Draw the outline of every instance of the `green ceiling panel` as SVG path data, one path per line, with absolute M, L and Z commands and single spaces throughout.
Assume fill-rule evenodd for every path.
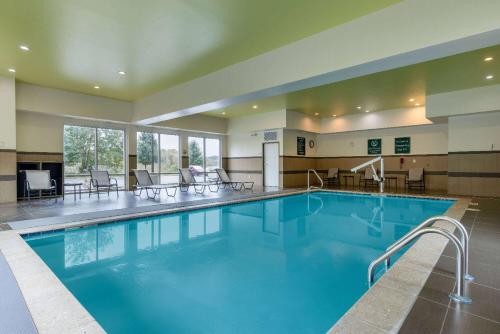
M 17 80 L 31 83 L 127 100 L 133 100 L 220 69 L 365 15 L 399 2 L 395 0 L 179 0 L 0 0 L 0 75 L 7 73 L 7 68 L 15 67 Z M 23 43 L 29 45 L 32 52 L 22 53 L 17 47 Z M 127 71 L 127 76 L 117 75 L 120 70 Z M 98 91 L 93 89 L 94 84 L 103 87 Z

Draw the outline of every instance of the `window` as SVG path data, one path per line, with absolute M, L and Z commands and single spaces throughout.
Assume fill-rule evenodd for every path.
M 205 181 L 209 178 L 215 178 L 216 177 L 215 169 L 220 167 L 221 163 L 220 150 L 220 140 L 218 139 L 195 137 L 188 137 L 189 167 L 198 181 Z
M 142 132 L 137 132 L 137 169 L 147 169 L 154 180 L 159 183 L 174 183 L 178 182 L 179 156 L 179 137 L 176 135 Z
M 64 125 L 64 176 L 66 181 L 81 182 L 88 185 L 90 181 L 90 170 L 107 170 L 112 178 L 116 178 L 120 187 L 124 187 L 125 183 L 125 151 L 124 147 L 125 135 L 123 130 L 102 128 L 85 127 L 69 125 Z

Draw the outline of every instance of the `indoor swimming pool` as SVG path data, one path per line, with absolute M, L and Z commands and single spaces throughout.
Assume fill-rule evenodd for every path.
M 314 192 L 150 217 L 67 230 L 24 236 L 27 242 L 63 283 L 108 333 L 325 333 L 368 289 L 366 278 L 368 265 L 392 243 L 428 217 L 443 214 L 454 201 L 390 196 L 362 195 L 334 192 Z

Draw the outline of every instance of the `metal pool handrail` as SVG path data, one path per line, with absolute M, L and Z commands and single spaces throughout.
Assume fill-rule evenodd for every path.
M 430 218 L 426 220 L 409 232 L 407 234 L 390 246 L 388 247 L 386 251 L 398 246 L 405 238 L 409 237 L 414 234 L 418 231 L 424 228 L 429 226 L 437 221 L 442 220 L 449 222 L 455 225 L 460 232 L 461 236 L 461 244 L 464 254 L 465 259 L 464 272 L 464 278 L 470 281 L 474 280 L 474 276 L 469 273 L 469 236 L 467 231 L 462 223 L 455 219 L 447 216 L 436 216 Z M 390 267 L 391 263 L 390 256 L 385 260 L 386 268 Z
M 312 188 L 319 189 L 323 188 L 323 186 L 324 184 L 322 179 L 319 175 L 315 169 L 308 169 L 307 176 L 308 181 L 307 186 L 307 190 L 314 189 Z M 312 171 L 314 173 L 319 180 L 321 185 L 319 186 L 321 187 L 311 186 L 310 185 L 310 172 Z
M 450 294 L 450 298 L 459 303 L 469 304 L 473 301 L 468 297 L 464 295 L 464 274 L 463 269 L 465 265 L 465 258 L 463 249 L 458 238 L 450 232 L 439 228 L 431 227 L 425 227 L 401 239 L 397 243 L 397 245 L 388 250 L 378 258 L 371 262 L 368 269 L 368 282 L 370 286 L 374 280 L 374 269 L 387 258 L 391 256 L 412 241 L 422 235 L 432 233 L 442 235 L 451 241 L 454 245 L 457 251 L 456 258 L 455 278 L 456 280 L 456 293 Z

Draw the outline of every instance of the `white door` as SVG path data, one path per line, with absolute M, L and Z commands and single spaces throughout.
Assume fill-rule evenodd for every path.
M 271 187 L 279 187 L 279 143 L 264 143 L 264 186 Z

